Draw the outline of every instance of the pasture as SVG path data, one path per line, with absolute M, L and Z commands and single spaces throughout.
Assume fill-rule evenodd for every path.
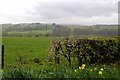
M 24 62 L 25 60 L 24 64 L 31 65 L 38 65 L 34 63 L 35 62 L 31 60 L 38 59 L 39 59 L 41 64 L 44 64 L 42 63 L 46 62 L 48 53 L 48 49 L 50 46 L 50 42 L 55 38 L 51 37 L 42 37 L 38 38 L 34 37 L 3 37 L 3 44 L 5 47 L 5 54 L 4 52 L 5 56 L 5 65 L 18 65 L 19 63 L 19 58 L 20 56 L 23 60 Z

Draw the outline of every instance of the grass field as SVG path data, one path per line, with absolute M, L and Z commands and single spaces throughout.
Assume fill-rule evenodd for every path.
M 23 57 L 23 59 L 27 65 L 29 63 L 30 66 L 32 64 L 37 65 L 31 60 L 36 59 L 40 59 L 41 63 L 41 64 L 45 62 L 46 62 L 47 59 L 48 49 L 50 46 L 50 42 L 55 38 L 51 37 L 42 37 L 38 38 L 32 37 L 3 37 L 3 44 L 5 47 L 5 65 L 15 65 L 19 64 L 18 58 L 19 60 L 19 55 Z
M 46 30 L 33 30 L 31 31 L 20 31 L 22 32 L 15 31 L 11 31 L 7 33 L 10 34 L 22 34 L 20 35 L 24 34 L 23 35 L 27 34 L 31 34 L 31 33 L 44 35 L 46 34 Z M 52 33 L 52 30 L 47 30 L 47 33 Z

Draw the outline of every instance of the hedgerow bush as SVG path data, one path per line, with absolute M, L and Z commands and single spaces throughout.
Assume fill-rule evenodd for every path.
M 82 64 L 88 62 L 86 63 L 93 64 L 99 64 L 97 63 L 102 64 L 107 63 L 107 64 L 111 63 L 115 63 L 119 61 L 120 59 L 119 47 L 120 43 L 119 39 L 118 38 L 120 37 L 114 37 L 112 38 L 97 38 L 93 39 L 92 37 L 92 39 L 88 38 L 80 38 L 82 39 L 76 38 L 66 38 L 58 39 L 53 41 L 52 53 L 54 53 L 54 56 L 55 64 L 59 64 L 60 62 L 60 60 L 61 56 L 65 58 L 64 60 L 68 60 L 67 61 L 69 64 L 70 65 L 72 64 L 72 60 L 70 59 L 77 59 L 79 67 Z

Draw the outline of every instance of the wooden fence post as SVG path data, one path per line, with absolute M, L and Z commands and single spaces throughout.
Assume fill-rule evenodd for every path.
M 4 66 L 4 45 L 2 45 L 2 49 L 1 60 L 1 67 L 3 70 Z

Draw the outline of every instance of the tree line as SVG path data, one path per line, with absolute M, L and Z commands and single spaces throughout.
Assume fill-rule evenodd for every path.
M 99 27 L 100 28 L 91 26 L 87 27 L 89 28 L 85 28 L 77 27 L 77 28 L 73 26 L 73 28 L 72 30 L 69 26 L 63 25 L 59 25 L 54 23 L 52 24 L 48 24 L 36 23 L 33 23 L 29 24 L 13 24 L 15 25 L 11 24 L 5 25 L 4 23 L 2 26 L 2 36 L 37 36 L 35 37 L 44 36 L 53 36 L 62 37 L 75 36 L 79 36 L 83 35 L 81 36 L 94 35 L 109 36 L 114 36 L 118 35 L 118 29 L 112 29 L 108 27 L 107 29 L 103 29 Z M 28 31 L 28 33 L 24 34 L 19 34 L 18 33 L 10 34 L 8 33 L 13 31 L 20 32 L 23 32 Z M 45 35 L 38 33 L 37 34 L 31 31 L 36 31 L 38 31 L 36 30 L 45 31 L 44 34 Z M 48 32 L 49 31 L 51 32 Z

